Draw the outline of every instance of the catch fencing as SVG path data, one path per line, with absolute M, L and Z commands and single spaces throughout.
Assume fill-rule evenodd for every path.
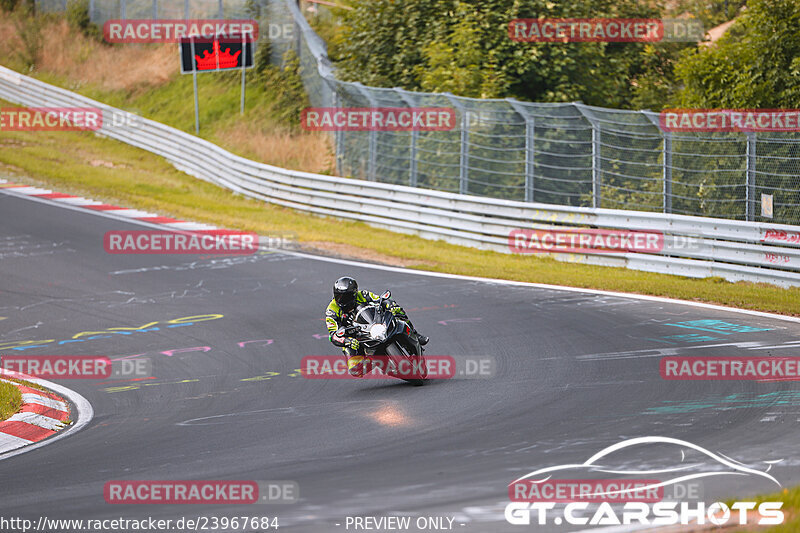
M 332 133 L 338 175 L 379 182 L 502 199 L 567 206 L 621 209 L 792 224 L 800 224 L 800 133 L 675 133 L 662 130 L 655 112 L 606 109 L 575 103 L 531 103 L 509 99 L 499 100 L 462 98 L 446 93 L 422 93 L 393 88 L 378 88 L 337 80 L 325 43 L 312 29 L 294 0 L 90 0 L 90 18 L 100 24 L 111 18 L 255 18 L 264 23 L 293 24 L 294 37 L 273 40 L 273 59 L 278 62 L 288 48 L 293 49 L 300 59 L 300 73 L 313 107 L 452 107 L 457 113 L 457 127 L 449 131 L 353 131 Z M 37 0 L 43 9 L 64 9 L 67 0 Z M 762 200 L 771 199 L 772 212 L 762 212 Z
M 377 226 L 469 246 L 509 253 L 511 236 L 515 229 L 559 230 L 581 227 L 660 231 L 664 234 L 664 247 L 656 253 L 556 254 L 556 259 L 696 277 L 719 276 L 729 280 L 761 281 L 784 286 L 800 286 L 800 226 L 793 226 L 611 209 L 561 206 L 483 197 L 363 180 L 320 175 L 283 169 L 239 157 L 209 142 L 160 123 L 133 115 L 0 66 L 0 99 L 30 107 L 93 107 L 102 109 L 104 121 L 98 133 L 164 157 L 180 170 L 249 197 L 311 213 L 361 221 Z M 694 247 L 680 245 L 689 237 L 697 241 Z

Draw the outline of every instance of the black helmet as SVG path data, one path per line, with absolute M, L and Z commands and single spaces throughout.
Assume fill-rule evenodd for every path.
M 355 279 L 348 277 L 340 277 L 334 284 L 334 299 L 341 308 L 346 310 L 354 306 L 356 299 L 356 293 L 358 290 L 358 285 Z

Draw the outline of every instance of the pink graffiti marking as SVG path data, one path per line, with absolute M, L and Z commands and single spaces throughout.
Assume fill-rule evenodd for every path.
M 247 344 L 261 342 L 265 343 L 260 346 L 266 346 L 271 344 L 274 342 L 273 339 L 262 339 L 260 340 L 256 340 L 239 342 L 238 345 L 240 348 L 245 346 Z
M 211 350 L 211 347 L 207 346 L 200 346 L 202 347 L 182 348 L 173 350 L 169 350 L 160 352 L 160 353 L 170 357 L 177 353 L 195 352 L 198 351 L 207 352 Z

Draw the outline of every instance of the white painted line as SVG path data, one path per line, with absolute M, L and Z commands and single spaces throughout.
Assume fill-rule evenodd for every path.
M 0 454 L 25 446 L 32 444 L 32 441 L 4 433 L 0 432 Z
M 139 218 L 152 217 L 159 216 L 154 214 L 138 210 L 132 209 L 124 209 L 122 210 L 114 210 L 114 214 L 118 216 L 129 218 Z
M 677 304 L 728 312 L 745 314 L 767 318 L 800 323 L 800 317 L 796 317 L 758 311 L 723 306 L 719 305 L 631 293 L 625 293 L 591 289 L 506 280 L 470 276 L 411 269 L 383 265 L 379 265 L 344 259 L 332 258 L 287 250 L 280 250 L 285 254 L 319 261 L 400 273 L 469 281 L 477 281 L 501 285 L 518 286 L 579 293 L 609 296 L 670 304 Z
M 48 398 L 39 394 L 27 393 L 21 395 L 24 403 L 33 403 L 54 409 L 65 412 L 68 412 L 69 410 L 66 404 L 62 402 Z
M 81 197 L 75 197 L 73 198 L 65 198 L 59 199 L 56 201 L 63 203 L 79 206 L 88 205 L 100 205 L 102 202 L 91 200 Z M 47 199 L 31 198 L 32 199 L 40 200 L 46 202 L 47 202 Z
M 43 189 L 31 186 L 23 187 L 16 188 L 16 192 L 20 194 L 30 195 L 43 194 L 49 194 L 52 192 L 51 190 Z
M 46 429 L 56 431 L 63 429 L 66 425 L 62 422 L 58 420 L 38 414 L 30 412 L 24 412 L 20 413 L 16 413 L 5 421 L 18 421 L 34 425 Z
M 165 223 L 164 225 L 173 228 L 185 230 L 209 230 L 218 229 L 214 226 L 204 224 L 192 222 L 181 222 L 177 223 Z

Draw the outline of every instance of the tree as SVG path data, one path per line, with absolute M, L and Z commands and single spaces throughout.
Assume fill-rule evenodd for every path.
M 470 2 L 454 0 L 358 0 L 353 2 L 354 10 L 343 13 L 343 26 L 331 44 L 330 52 L 338 67 L 341 78 L 381 87 L 401 86 L 407 89 L 436 92 L 451 91 L 458 95 L 482 97 L 513 97 L 530 101 L 583 101 L 590 104 L 617 107 L 629 105 L 637 90 L 630 80 L 643 74 L 641 55 L 645 47 L 644 43 L 606 43 L 602 42 L 544 43 L 518 42 L 508 38 L 508 24 L 512 19 L 523 18 L 658 17 L 657 10 L 634 0 L 474 0 Z
M 719 108 L 796 108 L 800 98 L 800 3 L 795 0 L 751 0 L 747 9 L 721 38 L 713 45 L 685 51 L 675 66 L 676 75 L 684 85 L 677 95 L 674 103 L 680 107 Z

